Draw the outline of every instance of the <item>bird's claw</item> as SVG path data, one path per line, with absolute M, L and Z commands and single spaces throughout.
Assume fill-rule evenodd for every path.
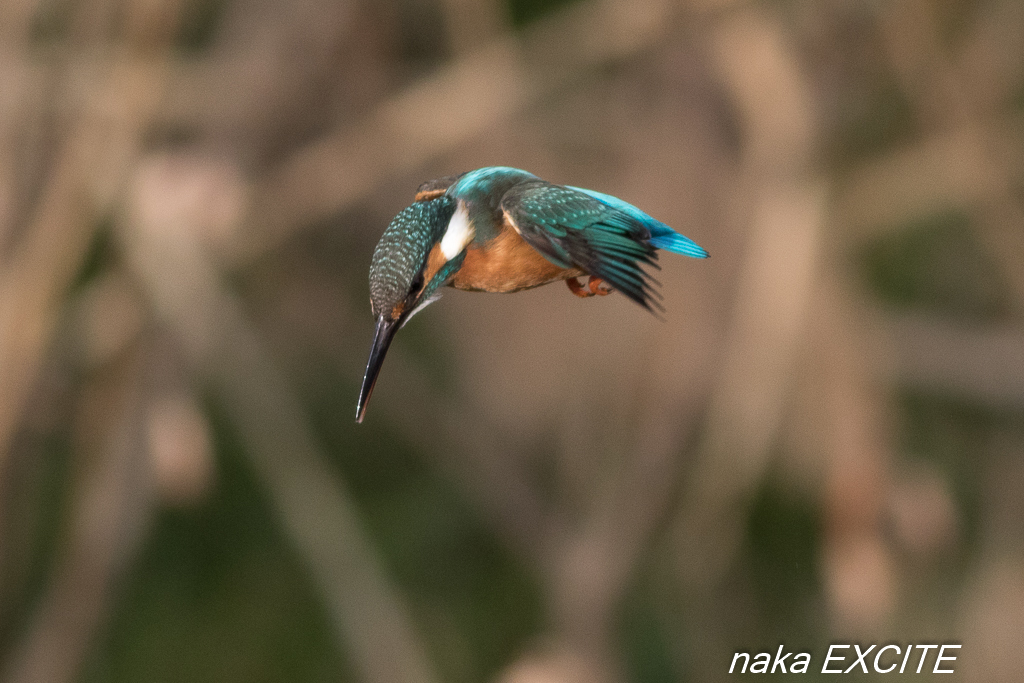
M 614 290 L 609 286 L 600 278 L 593 276 L 589 276 L 588 287 L 592 295 L 605 296 L 611 293 Z
M 613 290 L 605 284 L 602 279 L 594 276 L 588 276 L 588 281 L 586 286 L 580 283 L 577 278 L 570 278 L 566 280 L 567 285 L 571 292 L 575 295 L 582 298 L 588 298 L 594 296 L 604 296 L 610 294 Z
M 569 289 L 576 297 L 585 298 L 592 296 L 583 286 L 575 276 L 565 281 Z

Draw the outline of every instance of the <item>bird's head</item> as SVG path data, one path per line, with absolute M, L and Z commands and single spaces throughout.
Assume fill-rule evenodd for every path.
M 452 227 L 459 231 L 460 220 L 453 221 L 456 211 L 456 202 L 448 196 L 441 195 L 425 201 L 418 201 L 399 213 L 384 232 L 373 254 L 369 281 L 372 312 L 377 321 L 375 332 L 357 406 L 357 423 L 361 421 L 388 348 L 396 332 L 418 311 L 440 298 L 442 286 L 448 282 L 462 264 L 468 239 L 451 240 Z

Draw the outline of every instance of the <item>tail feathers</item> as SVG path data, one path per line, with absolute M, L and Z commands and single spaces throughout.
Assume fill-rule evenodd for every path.
M 709 256 L 708 252 L 692 240 L 674 231 L 666 226 L 666 231 L 662 232 L 656 229 L 652 229 L 652 236 L 650 242 L 652 245 L 660 249 L 696 258 L 706 258 Z
M 697 258 L 705 258 L 709 257 L 709 253 L 692 240 L 677 232 L 667 225 L 653 218 L 636 207 L 616 197 L 592 190 L 581 188 L 569 187 L 587 194 L 606 205 L 623 213 L 650 230 L 651 234 L 650 244 L 657 248 L 672 252 Z

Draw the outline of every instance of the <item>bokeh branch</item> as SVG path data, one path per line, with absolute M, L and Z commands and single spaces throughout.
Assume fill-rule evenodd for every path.
M 111 372 L 103 372 L 87 391 L 78 423 L 79 450 L 91 457 L 79 464 L 84 472 L 76 494 L 67 543 L 22 642 L 14 650 L 2 679 L 10 683 L 31 683 L 42 681 L 69 683 L 78 679 L 81 667 L 110 613 L 118 589 L 148 528 L 153 506 L 151 474 L 148 467 L 143 429 L 147 395 L 144 349 L 136 349 Z
M 166 55 L 161 53 L 162 45 L 151 37 L 167 32 L 167 16 L 160 14 L 154 18 L 162 24 L 156 32 L 147 22 L 155 19 L 142 11 L 135 29 L 139 34 L 127 36 L 128 46 L 102 62 L 81 112 L 77 112 L 67 136 L 58 151 L 29 222 L 0 271 L 0 460 L 8 453 L 12 435 L 54 329 L 66 291 L 81 266 L 103 214 L 110 211 L 127 170 L 137 154 L 143 137 L 160 101 L 165 81 Z M 145 56 L 132 52 L 132 41 L 141 41 Z
M 195 195 L 192 171 L 202 172 L 202 162 L 184 157 L 160 156 L 148 158 L 136 173 L 129 210 L 120 223 L 119 237 L 158 314 L 172 330 L 197 373 L 210 382 L 240 434 L 251 462 L 281 519 L 282 527 L 301 555 L 327 607 L 337 633 L 339 647 L 350 652 L 364 681 L 382 683 L 396 680 L 425 683 L 436 680 L 407 611 L 365 533 L 349 494 L 321 451 L 301 407 L 272 356 L 265 349 L 234 296 L 227 291 L 198 237 L 211 226 L 197 222 L 208 216 L 202 195 Z
M 766 469 L 768 456 L 778 435 L 796 358 L 804 337 L 806 317 L 821 258 L 825 191 L 824 180 L 815 176 L 811 165 L 817 127 L 815 108 L 805 74 L 778 20 L 762 12 L 746 9 L 723 23 L 713 38 L 715 62 L 742 116 L 745 150 L 745 178 L 741 191 L 749 203 L 750 232 L 729 328 L 720 362 L 720 375 L 711 395 L 700 457 L 687 483 L 681 525 L 681 558 L 693 580 L 704 582 L 716 579 L 732 557 L 739 539 L 742 501 L 751 494 Z
M 1022 649 L 1019 517 L 1024 289 L 1023 4 L 1014 0 L 795 3 L 657 0 L 336 2 L 332 0 L 86 0 L 67 3 L 12 0 L 0 6 L 0 519 L 0 665 L 9 680 L 75 680 L 85 661 L 134 675 L 188 647 L 190 666 L 219 680 L 252 679 L 254 663 L 237 644 L 249 638 L 266 680 L 299 679 L 292 666 L 369 681 L 499 680 L 503 683 L 719 679 L 731 652 L 794 644 L 814 650 L 837 637 L 949 638 L 987 645 L 957 667 L 966 681 L 1016 680 Z M 668 314 L 659 323 L 617 295 L 579 302 L 558 285 L 505 297 L 453 292 L 406 328 L 392 350 L 367 426 L 349 421 L 370 331 L 365 278 L 373 241 L 423 177 L 494 164 L 520 166 L 547 179 L 620 195 L 709 248 L 709 262 L 663 257 L 659 274 Z M 261 503 L 229 464 L 211 456 L 232 426 L 280 525 L 277 534 L 251 529 L 272 551 L 300 557 L 326 619 L 306 619 L 301 636 L 287 619 L 306 608 L 262 609 L 260 623 L 237 625 L 254 598 L 276 606 L 307 587 L 271 563 L 246 563 L 245 575 L 282 589 L 254 597 L 236 584 L 217 586 L 201 549 L 178 567 L 134 561 L 142 539 L 158 554 L 211 540 L 226 559 L 218 521 Z M 206 419 L 193 386 L 209 389 L 230 427 Z M 199 624 L 183 624 L 189 599 L 201 604 Z
M 239 258 L 249 259 L 276 245 L 295 230 L 369 196 L 386 178 L 418 168 L 437 155 L 454 150 L 567 85 L 583 72 L 642 50 L 664 32 L 671 14 L 670 5 L 662 0 L 625 1 L 605 0 L 572 7 L 533 28 L 520 39 L 502 36 L 385 101 L 359 123 L 342 128 L 300 150 L 259 184 L 245 224 L 250 227 L 244 242 L 233 246 Z

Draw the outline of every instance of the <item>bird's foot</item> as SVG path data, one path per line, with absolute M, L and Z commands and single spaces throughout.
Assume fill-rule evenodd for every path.
M 580 283 L 577 278 L 570 278 L 565 281 L 571 292 L 575 295 L 582 298 L 588 298 L 594 296 L 604 296 L 610 294 L 613 290 L 606 285 L 601 287 L 604 283 L 603 279 L 590 275 L 586 286 Z
M 576 296 L 583 299 L 594 295 L 587 291 L 577 278 L 573 277 L 566 280 L 565 281 L 571 292 Z
M 610 286 L 607 285 L 603 279 L 590 275 L 588 283 L 588 288 L 592 295 L 603 296 L 610 294 L 613 290 Z

